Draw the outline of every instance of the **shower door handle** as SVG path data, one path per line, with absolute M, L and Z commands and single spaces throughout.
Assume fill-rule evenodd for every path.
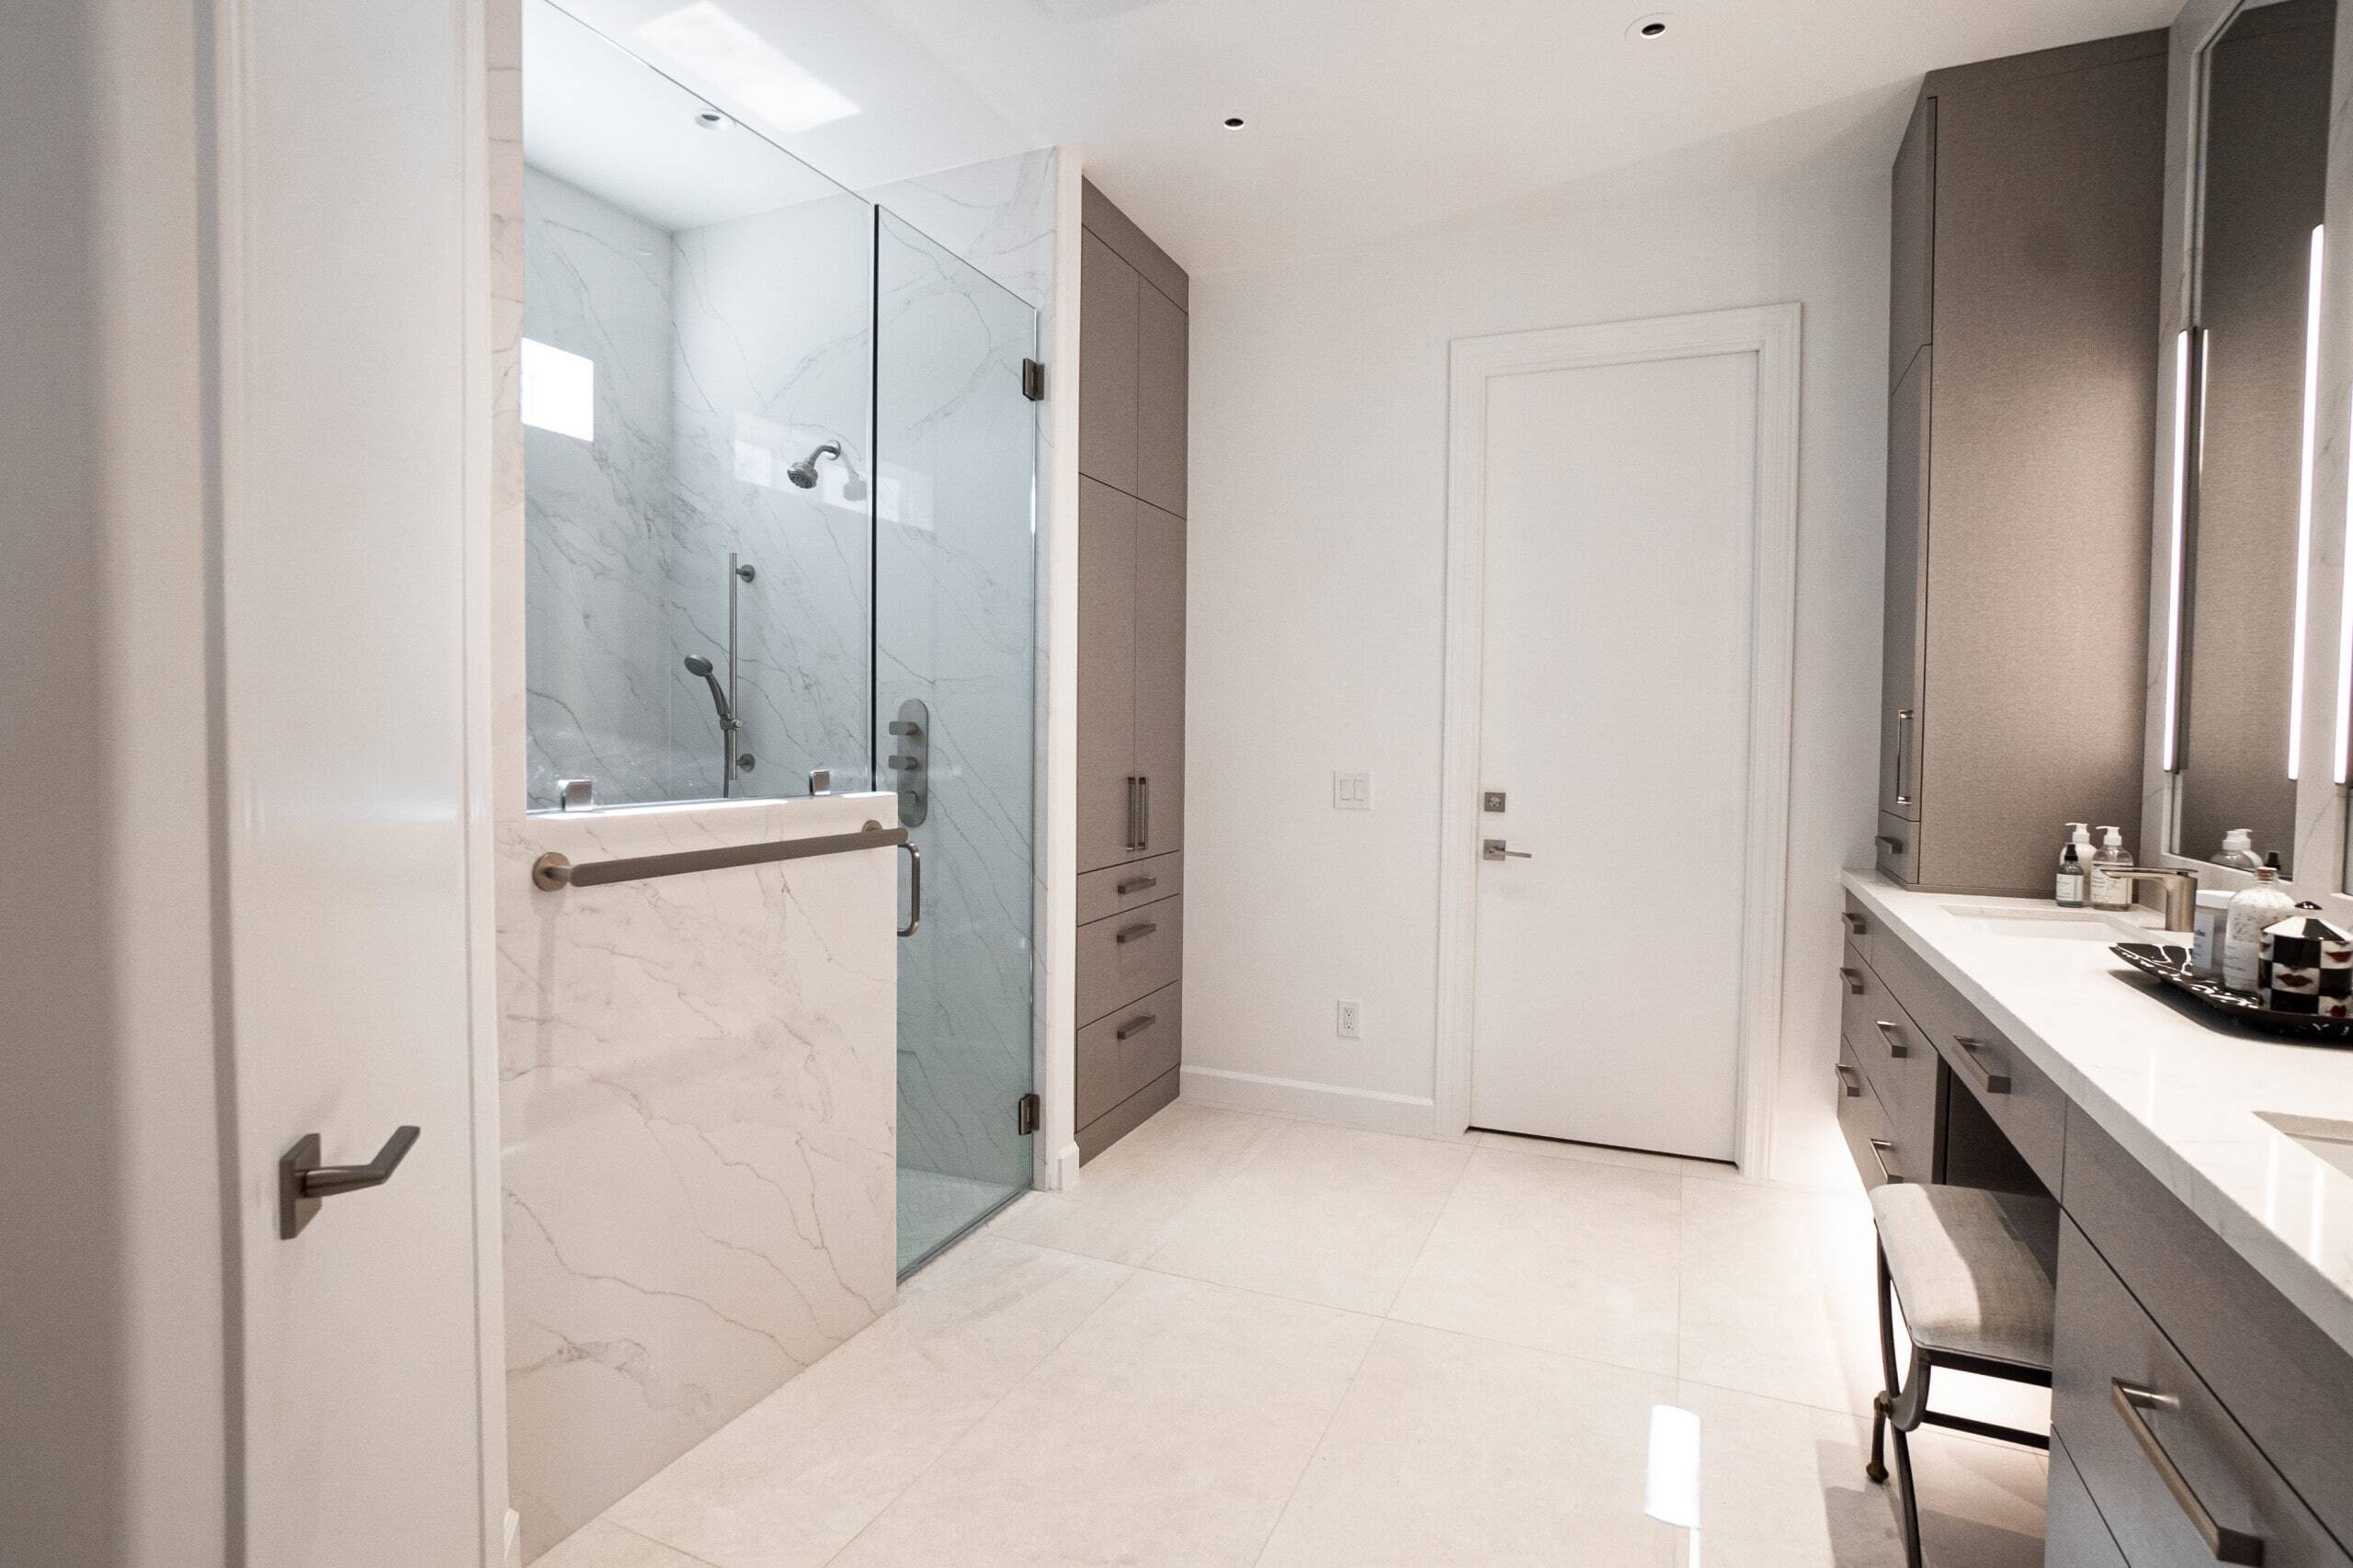
M 901 846 L 906 850 L 910 858 L 910 916 L 908 924 L 897 930 L 897 935 L 902 938 L 913 936 L 919 929 L 922 914 L 922 876 L 920 849 L 912 840 L 902 842 Z

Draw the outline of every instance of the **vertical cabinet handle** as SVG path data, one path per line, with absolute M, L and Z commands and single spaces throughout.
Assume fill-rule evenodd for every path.
M 1149 776 L 1143 776 L 1139 778 L 1140 807 L 1140 829 L 1138 841 L 1135 846 L 1139 849 L 1148 848 L 1150 840 L 1150 812 Z
M 1143 848 L 1142 814 L 1142 780 L 1139 775 L 1127 777 L 1127 824 L 1124 847 L 1130 850 Z
M 1907 708 L 1897 710 L 1896 755 L 1894 767 L 1895 804 L 1907 807 L 1915 802 L 1905 789 L 1904 777 L 1915 712 L 1914 709 Z
M 2177 1411 L 2181 1406 L 2178 1398 L 2111 1379 L 2111 1403 L 2143 1454 L 2217 1562 L 2257 1567 L 2264 1562 L 2264 1539 L 2220 1524 L 2203 1504 L 2147 1422 L 2143 1412 L 2154 1410 Z
M 920 928 L 923 897 L 921 859 L 920 849 L 910 840 L 902 842 L 901 847 L 906 850 L 910 858 L 910 917 L 907 925 L 898 929 L 897 935 L 902 937 L 911 937 Z

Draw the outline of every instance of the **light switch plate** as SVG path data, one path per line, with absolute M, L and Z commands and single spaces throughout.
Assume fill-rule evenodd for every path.
M 1370 771 L 1336 771 L 1333 777 L 1333 805 L 1336 810 L 1370 811 L 1372 806 L 1372 779 Z

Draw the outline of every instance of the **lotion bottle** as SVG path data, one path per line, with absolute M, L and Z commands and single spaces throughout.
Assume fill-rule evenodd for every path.
M 2090 905 L 2096 909 L 2109 911 L 2127 911 L 2132 904 L 2132 883 L 2114 872 L 2133 864 L 2117 826 L 2105 826 L 2101 828 L 2102 841 L 2090 868 L 2088 894 Z
M 2253 849 L 2251 829 L 2234 828 L 2225 832 L 2221 853 L 2216 857 L 2216 864 L 2234 869 L 2253 871 L 2263 864 Z
M 2255 881 L 2236 893 L 2228 905 L 2224 925 L 2222 963 L 2222 983 L 2231 989 L 2252 993 L 2258 990 L 2261 937 L 2267 927 L 2292 915 L 2296 903 L 2279 885 L 2277 869 L 2268 866 L 2254 870 Z

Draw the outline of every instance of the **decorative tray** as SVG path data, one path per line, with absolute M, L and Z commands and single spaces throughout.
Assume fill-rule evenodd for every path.
M 2257 996 L 2196 975 L 2188 967 L 2189 952 L 2186 948 L 2149 943 L 2119 943 L 2110 949 L 2136 969 L 2195 997 L 2205 1006 L 2251 1028 L 2313 1041 L 2353 1042 L 2353 1017 L 2318 1017 L 2311 1014 L 2282 1012 L 2264 1007 Z

